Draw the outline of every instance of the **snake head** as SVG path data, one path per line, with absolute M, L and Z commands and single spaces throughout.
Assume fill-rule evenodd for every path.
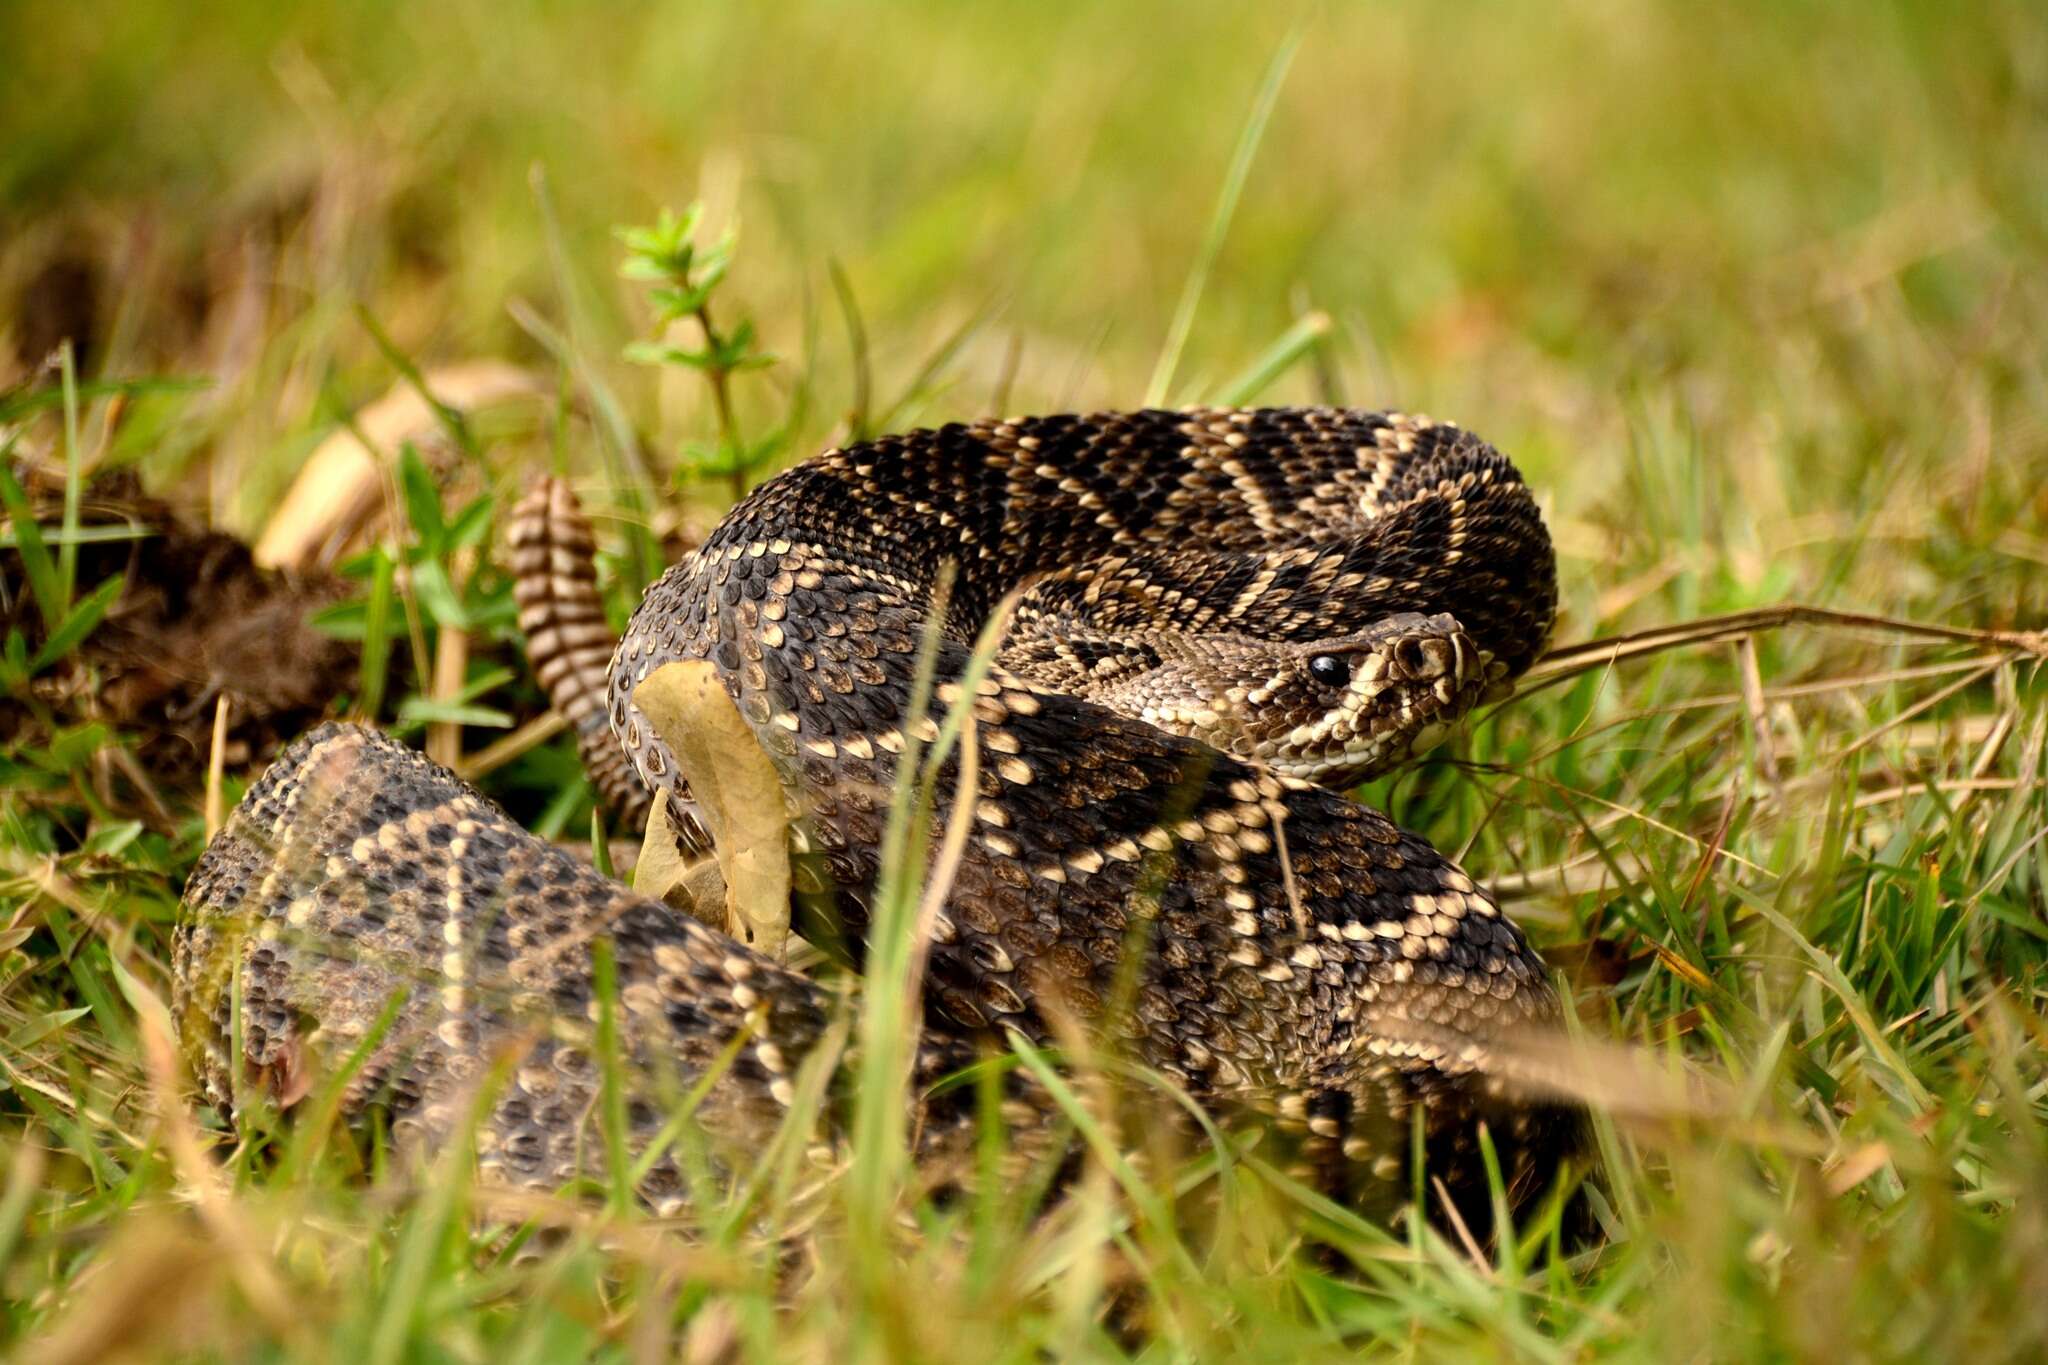
M 1115 705 L 1164 730 L 1200 740 L 1224 752 L 1306 782 L 1341 789 L 1374 777 L 1441 743 L 1493 684 L 1498 667 L 1452 616 L 1411 614 L 1393 615 L 1354 635 L 1308 642 L 1271 642 L 1232 636 L 1192 637 L 1156 670 L 1133 683 Z

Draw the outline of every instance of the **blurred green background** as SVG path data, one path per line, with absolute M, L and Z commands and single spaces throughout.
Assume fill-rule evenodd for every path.
M 421 363 L 483 355 L 542 358 L 506 310 L 517 299 L 559 319 L 577 290 L 599 362 L 645 321 L 616 281 L 612 227 L 698 197 L 745 228 L 733 292 L 784 357 L 814 356 L 820 440 L 845 399 L 849 361 L 825 263 L 842 262 L 864 315 L 882 389 L 899 385 L 963 321 L 993 310 L 920 418 L 983 411 L 1015 345 L 1011 409 L 1132 404 L 1142 395 L 1264 69 L 1291 32 L 1304 38 L 1209 280 L 1173 397 L 1201 397 L 1312 307 L 1335 319 L 1331 363 L 1351 401 L 1418 408 L 1469 422 L 1558 482 L 1625 446 L 1628 401 L 1668 402 L 1717 440 L 1827 443 L 1837 394 L 1880 410 L 1859 439 L 1957 426 L 1950 375 L 1901 376 L 1899 348 L 1979 345 L 2038 312 L 2048 209 L 2048 33 L 2036 4 L 1655 4 L 1579 0 L 1546 6 L 1093 4 L 257 4 L 0 7 L 10 75 L 0 89 L 0 293 L 19 371 L 65 331 L 80 334 L 87 370 L 212 374 L 245 524 L 260 515 L 296 435 L 390 381 L 351 310 L 363 303 Z M 692 384 L 657 398 L 642 377 L 645 421 L 674 441 L 702 416 Z M 1306 370 L 1266 396 L 1310 397 Z M 560 223 L 552 246 L 537 176 Z

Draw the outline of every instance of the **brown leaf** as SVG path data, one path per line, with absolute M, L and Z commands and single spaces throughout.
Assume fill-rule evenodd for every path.
M 423 443 L 441 430 L 434 412 L 409 381 L 402 380 L 379 399 L 358 411 L 353 425 L 337 429 L 313 452 L 269 521 L 253 552 L 258 565 L 268 568 L 307 569 L 329 567 L 373 517 L 382 500 L 385 459 L 391 458 L 405 441 Z M 426 390 L 442 403 L 464 412 L 547 391 L 528 371 L 501 361 L 479 360 L 443 367 L 422 375 Z
M 1892 1158 L 1887 1144 L 1873 1140 L 1845 1154 L 1824 1172 L 1828 1194 L 1840 1197 L 1886 1166 Z
M 764 953 L 779 957 L 789 935 L 790 873 L 788 838 L 790 810 L 775 768 L 725 691 L 711 661 L 674 661 L 656 670 L 634 692 L 634 702 L 667 745 L 713 839 L 725 885 L 726 931 Z M 665 803 L 656 801 L 635 877 L 636 890 L 659 897 L 686 874 L 663 812 Z

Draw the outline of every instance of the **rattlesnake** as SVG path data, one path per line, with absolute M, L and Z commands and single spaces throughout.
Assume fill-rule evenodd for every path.
M 912 1066 L 920 1086 L 967 1064 L 1006 1034 L 1055 1043 L 1071 1018 L 1213 1109 L 1271 1114 L 1303 1163 L 1361 1203 L 1405 1198 L 1415 1118 L 1453 1199 L 1485 1201 L 1475 1126 L 1486 1118 L 1511 1186 L 1529 1188 L 1578 1137 L 1577 1118 L 1534 1088 L 1513 1057 L 1560 1017 L 1540 960 L 1481 888 L 1426 842 L 1333 790 L 1398 764 L 1524 670 L 1543 646 L 1555 614 L 1555 558 L 1535 505 L 1512 463 L 1473 435 L 1423 417 L 1347 410 L 1196 410 L 989 421 L 893 436 L 824 454 L 760 485 L 646 594 L 609 666 L 609 724 L 684 846 L 707 840 L 671 753 L 634 706 L 634 689 L 665 661 L 709 659 L 786 786 L 800 917 L 859 958 L 869 926 L 896 757 L 955 705 L 972 711 L 980 774 L 970 809 L 954 810 L 955 758 L 937 773 L 934 827 L 971 818 L 950 889 L 930 926 L 925 1029 Z M 357 1108 L 381 1097 L 403 1126 L 445 1132 L 495 1048 L 526 1042 L 479 1130 L 480 1161 L 494 1176 L 544 1186 L 599 1168 L 591 942 L 613 943 L 637 1145 L 666 1121 L 660 1094 L 716 1072 L 700 1119 L 709 1131 L 750 1141 L 783 1112 L 835 1015 L 831 991 L 574 864 L 422 758 L 364 730 L 334 728 L 300 741 L 251 792 L 187 888 L 176 962 L 187 1045 L 213 1099 L 229 1104 L 252 1071 L 287 1096 L 305 1088 L 309 1051 L 332 1058 L 363 1040 L 397 983 L 416 983 L 344 1095 Z M 569 713 L 590 716 L 602 620 L 555 609 L 585 590 L 574 528 L 526 533 L 529 624 L 547 636 L 536 660 Z M 971 1089 L 921 1090 L 920 1142 L 934 1149 L 972 1119 Z M 962 697 L 974 635 L 998 609 L 1009 612 L 993 665 Z M 1006 1110 L 1021 1129 L 1045 1128 L 1047 1097 L 1013 1073 Z M 908 714 L 926 637 L 935 651 L 934 716 Z M 681 1197 L 676 1163 L 664 1156 L 641 1185 L 656 1204 Z M 615 770 L 606 786 L 632 801 L 634 784 Z M 1110 1008 L 1130 967 L 1126 1010 Z

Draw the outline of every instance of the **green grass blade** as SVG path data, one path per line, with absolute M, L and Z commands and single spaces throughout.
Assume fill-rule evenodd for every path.
M 849 441 L 858 442 L 868 439 L 872 432 L 870 424 L 872 384 L 871 365 L 866 331 L 849 278 L 838 259 L 828 261 L 829 276 L 846 326 L 852 372 L 852 394 L 846 417 Z
M 594 1059 L 601 1075 L 600 1121 L 606 1152 L 606 1170 L 610 1212 L 621 1217 L 633 1206 L 632 1167 L 628 1154 L 627 1085 L 624 1070 L 628 1062 L 623 1051 L 619 1022 L 618 979 L 614 945 L 609 937 L 600 936 L 591 942 L 593 989 L 598 1008 Z
M 466 417 L 461 410 L 443 401 L 432 392 L 416 363 L 399 348 L 367 306 L 358 305 L 355 311 L 358 320 L 384 358 L 423 402 L 456 447 L 472 460 L 482 462 L 482 452 Z
M 64 601 L 68 607 L 76 588 L 78 541 L 84 478 L 82 445 L 79 436 L 79 406 L 73 342 L 67 337 L 60 348 L 60 364 L 63 398 L 65 477 L 62 528 L 64 535 L 59 547 L 58 574 Z
M 1332 328 L 1332 320 L 1328 314 L 1318 310 L 1302 316 L 1278 338 L 1242 373 L 1221 387 L 1216 396 L 1216 402 L 1228 406 L 1244 405 L 1261 395 L 1295 364 L 1319 350 Z
M 355 713 L 366 721 L 374 721 L 382 708 L 388 678 L 393 628 L 396 564 L 380 547 L 374 554 L 359 667 L 359 677 Z
M 55 631 L 67 615 L 68 597 L 59 570 L 51 558 L 25 492 L 15 479 L 9 461 L 16 441 L 10 437 L 0 448 L 0 503 L 5 505 L 30 589 L 40 608 L 47 630 Z
M 1207 281 L 1227 234 L 1268 122 L 1303 35 L 1299 29 L 1288 36 L 1274 56 L 1257 91 L 1230 162 L 1206 232 L 1186 280 L 1144 398 L 1145 405 L 1153 408 L 1166 402 Z
M 116 574 L 103 581 L 86 597 L 75 604 L 61 624 L 51 631 L 30 662 L 30 673 L 39 672 L 65 656 L 96 629 L 125 586 L 125 576 Z

